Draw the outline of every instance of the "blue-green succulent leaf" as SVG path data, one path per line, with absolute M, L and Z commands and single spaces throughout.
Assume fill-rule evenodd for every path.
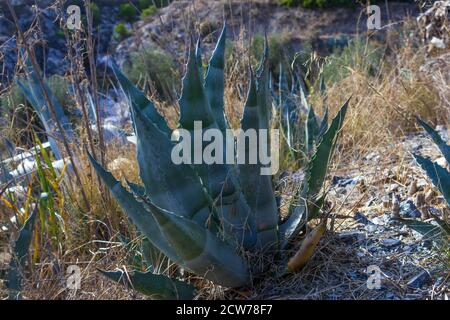
M 108 278 L 116 282 L 121 283 L 128 287 L 130 287 L 139 292 L 156 300 L 191 300 L 194 296 L 195 292 L 195 288 L 187 283 L 158 274 L 154 274 L 150 271 L 146 272 L 134 271 L 130 273 L 127 273 L 120 269 L 113 271 L 98 270 L 99 272 Z

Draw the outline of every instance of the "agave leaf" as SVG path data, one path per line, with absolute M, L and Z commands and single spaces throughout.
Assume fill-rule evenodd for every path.
M 161 275 L 155 274 L 149 271 L 147 272 L 134 271 L 130 273 L 126 273 L 120 269 L 113 271 L 107 271 L 99 269 L 99 272 L 108 278 L 116 282 L 121 283 L 128 287 L 131 287 L 137 291 L 154 299 L 161 300 L 190 300 L 194 297 L 195 291 L 194 287 L 184 282 Z
M 27 260 L 29 248 L 31 243 L 34 225 L 35 217 L 36 219 L 37 205 L 36 207 L 28 218 L 19 232 L 19 236 L 15 242 L 14 249 L 14 253 L 16 258 L 19 263 L 19 265 L 22 269 L 25 268 L 26 258 Z
M 149 268 L 146 270 L 155 270 L 159 266 L 163 265 L 164 262 L 168 264 L 168 258 L 146 238 L 144 238 L 141 243 L 141 249 L 142 255 L 146 264 Z
M 135 224 L 142 234 L 144 234 L 152 243 L 156 247 L 174 261 L 179 262 L 180 258 L 174 249 L 173 250 L 161 232 L 156 221 L 151 213 L 147 211 L 143 203 L 136 200 L 133 195 L 124 188 L 119 181 L 116 180 L 111 173 L 102 168 L 101 165 L 96 162 L 88 152 L 88 157 L 95 170 L 102 180 L 108 187 L 112 194 L 131 221 Z
M 205 92 L 207 97 L 215 120 L 219 128 L 223 131 L 229 128 L 228 122 L 225 116 L 224 109 L 224 77 L 225 55 L 226 33 L 226 26 L 225 23 L 213 53 L 209 62 L 206 78 L 205 87 Z
M 43 89 L 40 83 L 38 76 L 32 65 L 30 60 L 26 58 L 26 67 L 28 75 L 27 80 L 28 90 L 23 92 L 24 95 L 36 111 L 47 123 L 51 129 L 56 130 L 54 120 L 52 117 L 46 98 L 45 93 L 46 93 L 51 103 L 56 116 L 64 131 L 65 136 L 69 141 L 73 141 L 75 139 L 75 135 L 72 129 L 71 124 L 62 107 L 59 102 L 53 94 L 46 82 L 43 79 Z M 18 87 L 22 89 L 24 87 L 23 84 Z
M 300 96 L 300 100 L 302 107 L 303 105 L 304 110 L 306 110 L 309 112 L 310 107 L 306 97 L 307 97 L 308 92 L 302 76 L 301 77 L 301 74 L 299 75 L 300 79 L 299 92 Z
M 20 229 L 18 237 L 14 243 L 14 255 L 11 259 L 9 267 L 8 276 L 8 280 L 7 287 L 9 291 L 9 295 L 10 299 L 20 299 L 20 292 L 22 288 L 22 273 L 25 267 L 28 256 L 29 248 L 32 240 L 34 224 L 35 218 L 36 218 L 37 206 L 25 222 L 22 228 Z
M 319 78 L 319 90 L 321 94 L 325 94 L 324 93 L 326 90 L 326 88 L 323 74 L 321 71 Z
M 299 194 L 298 198 L 295 202 L 290 205 L 288 217 L 282 223 L 279 227 L 280 233 L 280 240 L 282 247 L 285 247 L 294 236 L 300 231 L 303 224 L 306 220 L 305 216 L 307 212 L 307 189 L 304 185 L 303 188 L 299 188 Z
M 237 179 L 234 171 L 232 167 L 226 163 L 227 158 L 226 147 L 226 138 L 223 142 L 223 164 L 217 163 L 207 164 L 203 162 L 192 166 L 200 178 L 204 186 L 215 203 L 215 208 L 218 213 L 218 217 L 223 224 L 226 239 L 235 238 L 238 243 L 248 247 L 252 245 L 256 240 L 255 233 L 252 227 L 248 225 L 249 221 L 250 209 L 238 187 Z M 199 78 L 194 54 L 191 49 L 186 74 L 183 80 L 183 85 L 182 94 L 179 102 L 181 112 L 180 123 L 183 128 L 189 130 L 191 137 L 195 138 L 196 134 L 194 122 L 200 121 L 202 125 L 202 130 L 215 129 L 219 128 L 213 117 L 210 107 Z M 219 59 L 216 54 L 212 58 L 210 71 L 214 70 L 215 66 L 220 66 L 216 60 Z M 207 76 L 207 80 L 214 79 Z M 178 211 L 174 209 L 169 211 L 174 212 Z
M 196 44 L 195 54 L 196 58 L 196 62 L 198 67 L 198 72 L 201 79 L 203 79 L 203 66 L 202 57 L 201 42 L 201 38 L 199 37 Z
M 284 131 L 286 131 L 287 142 L 290 147 L 292 146 L 294 137 L 292 136 L 292 132 L 291 128 L 295 128 L 297 117 L 297 112 L 295 103 L 293 99 L 294 94 L 289 90 L 288 85 L 286 74 L 281 63 L 280 62 L 279 71 L 280 69 L 279 80 L 279 86 L 277 106 L 280 112 L 281 117 L 281 121 Z
M 319 192 L 322 187 L 333 151 L 337 136 L 343 125 L 345 116 L 350 99 L 348 99 L 341 108 L 332 121 L 330 126 L 326 131 L 317 147 L 317 149 L 310 162 L 308 168 L 308 173 L 306 178 L 308 179 L 308 197 L 315 197 Z
M 443 234 L 442 231 L 443 231 L 440 226 L 436 225 L 430 223 L 417 220 L 403 219 L 399 220 L 405 224 L 412 229 L 424 236 L 424 239 L 428 239 L 432 240 L 436 242 L 440 242 L 442 239 Z
M 431 213 L 430 213 L 433 217 L 437 224 L 445 231 L 447 235 L 450 235 L 450 226 L 448 222 L 443 219 L 441 219 L 435 215 Z
M 450 173 L 445 169 L 436 163 L 435 163 L 428 159 L 416 154 L 413 154 L 415 158 L 418 163 L 427 174 L 433 183 L 440 191 L 443 195 L 448 205 L 450 206 Z
M 191 221 L 149 204 L 150 211 L 152 212 L 166 238 L 170 244 L 179 254 L 183 260 L 182 266 L 190 270 L 199 275 L 204 275 L 205 278 L 224 286 L 232 287 L 236 287 L 244 285 L 248 283 L 250 278 L 247 266 L 244 260 L 236 254 L 234 248 L 221 240 L 208 230 Z
M 308 114 L 306 122 L 305 131 L 305 142 L 306 152 L 307 154 L 311 153 L 314 149 L 315 142 L 317 137 L 319 133 L 319 127 L 315 113 L 312 105 L 309 106 Z
M 215 121 L 208 101 L 204 92 L 203 86 L 196 60 L 193 42 L 191 38 L 191 46 L 185 75 L 183 78 L 182 94 L 179 100 L 180 112 L 180 124 L 184 129 L 193 130 L 194 128 L 194 121 L 201 121 L 203 127 L 208 127 L 215 124 Z
M 135 126 L 137 139 L 137 145 L 136 145 L 140 176 L 145 186 L 145 192 L 152 202 L 159 206 L 183 216 L 194 219 L 200 223 L 204 223 L 209 218 L 211 201 L 207 196 L 199 178 L 190 165 L 186 164 L 181 164 L 177 165 L 171 161 L 171 155 L 174 145 L 163 132 L 160 131 L 147 117 L 144 111 L 133 105 L 132 110 L 133 121 Z
M 28 85 L 17 79 L 17 83 L 22 93 L 34 108 L 40 120 L 44 126 L 45 130 L 50 133 L 55 132 L 56 128 L 52 125 L 53 121 L 49 111 L 45 106 L 45 104 L 42 104 L 36 100 L 35 96 L 30 89 Z M 56 159 L 63 159 L 57 143 L 55 139 L 52 134 L 48 134 L 48 139 L 51 148 L 54 154 Z
M 128 98 L 133 108 L 141 110 L 148 120 L 152 122 L 159 130 L 170 137 L 171 131 L 167 124 L 165 120 L 157 111 L 153 103 L 146 97 L 144 93 L 135 86 L 133 84 L 121 71 L 115 63 L 111 61 L 111 66 L 113 71 L 117 78 L 125 94 Z
M 296 71 L 294 74 L 295 75 L 291 92 L 297 94 L 298 91 L 298 93 L 301 98 L 301 102 L 307 104 L 304 104 L 305 110 L 309 109 L 307 103 L 306 99 L 306 95 L 308 95 L 308 91 L 302 73 L 300 69 L 299 68 L 297 73 Z
M 323 194 L 310 204 L 309 203 L 307 204 L 308 214 L 308 220 L 314 219 L 319 217 L 320 211 L 320 210 L 323 206 L 325 202 L 326 196 L 328 194 L 324 193 Z
M 428 123 L 421 119 L 421 118 L 417 117 L 417 122 L 424 128 L 441 151 L 448 164 L 450 165 L 450 146 L 446 144 L 446 143 L 442 138 L 437 131 L 432 128 Z
M 266 33 L 264 44 L 264 51 L 262 59 L 258 68 L 256 72 L 257 78 L 257 106 L 259 121 L 259 129 L 269 129 L 270 115 L 271 111 L 270 94 L 269 52 L 268 42 Z
M 128 186 L 129 186 L 134 195 L 139 198 L 145 198 L 146 194 L 145 193 L 145 187 L 128 181 L 126 181 Z
M 253 213 L 252 218 L 256 221 L 257 239 L 259 248 L 270 247 L 278 243 L 278 211 L 276 201 L 273 190 L 270 176 L 260 174 L 261 164 L 249 164 L 248 160 L 244 164 L 240 164 L 239 167 L 241 185 L 248 203 Z M 243 116 L 241 123 L 241 128 L 245 131 L 249 129 L 253 129 L 258 130 L 261 124 L 258 112 L 258 96 L 254 77 L 251 74 L 251 79 Z M 246 143 L 245 150 L 245 159 L 249 159 L 249 147 Z
M 328 108 L 326 108 L 320 124 L 319 129 L 317 136 L 316 141 L 320 141 L 323 135 L 326 131 L 328 127 L 328 112 L 329 112 Z
M 298 192 L 298 203 L 293 203 L 289 210 L 289 217 L 284 221 L 280 227 L 281 236 L 285 246 L 291 238 L 297 234 L 305 221 L 307 210 L 307 203 L 312 199 L 316 198 L 322 187 L 333 151 L 337 136 L 342 127 L 350 99 L 346 101 L 332 121 L 330 126 L 323 136 L 316 150 L 309 163 L 305 178 L 305 182 Z

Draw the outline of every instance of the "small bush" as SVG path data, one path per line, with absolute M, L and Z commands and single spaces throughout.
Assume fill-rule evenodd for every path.
M 18 86 L 14 84 L 11 88 L 10 91 L 5 93 L 0 96 L 0 109 L 2 113 L 9 113 L 11 112 L 20 105 L 21 105 L 25 104 L 25 100 L 26 101 L 24 97 L 21 93 Z
M 142 11 L 141 15 L 141 19 L 145 19 L 143 18 L 154 15 L 158 10 L 155 5 L 152 5 Z
M 378 72 L 383 53 L 382 48 L 378 47 L 373 43 L 367 43 L 363 40 L 359 39 L 355 39 L 342 49 L 340 49 L 328 58 L 323 68 L 324 78 L 331 84 L 339 81 L 348 75 L 350 69 L 355 70 L 360 70 L 364 72 L 366 76 L 373 76 Z
M 114 31 L 115 35 L 114 36 L 116 40 L 121 41 L 128 37 L 130 34 L 130 32 L 128 28 L 122 23 L 120 23 L 115 26 Z
M 172 90 L 174 84 L 178 83 L 179 78 L 175 70 L 175 66 L 170 54 L 157 49 L 146 48 L 138 52 L 131 53 L 131 65 L 125 67 L 125 72 L 133 83 L 147 83 L 150 79 L 160 97 L 170 99 Z
M 19 88 L 19 87 L 14 81 L 9 90 L 1 95 L 0 96 L 0 110 L 1 118 L 11 122 L 10 128 L 16 132 L 29 126 L 28 122 L 31 118 L 34 112 Z M 63 108 L 67 115 L 71 116 L 75 104 L 73 96 L 69 93 L 70 81 L 59 75 L 54 75 L 46 79 L 46 81 L 51 91 Z M 21 143 L 27 143 L 31 137 L 25 134 L 20 137 Z M 36 115 L 33 124 L 39 128 L 43 127 Z M 22 81 L 26 81 L 20 77 L 19 77 Z
M 137 13 L 136 8 L 132 5 L 127 3 L 125 4 L 121 4 L 119 7 L 119 17 L 124 20 L 128 22 L 131 22 L 135 20 Z
M 58 75 L 54 75 L 46 79 L 46 81 L 50 89 L 50 90 L 61 104 L 66 111 L 72 103 L 73 99 L 69 93 L 69 81 L 62 76 Z M 0 106 L 2 111 L 6 112 L 10 112 L 20 105 L 26 105 L 26 100 L 20 90 L 18 85 L 14 82 L 11 86 L 10 90 L 0 96 Z

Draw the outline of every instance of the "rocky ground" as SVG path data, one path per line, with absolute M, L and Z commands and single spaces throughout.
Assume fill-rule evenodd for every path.
M 186 1 L 174 2 L 170 6 L 160 10 L 157 17 L 153 17 L 137 22 L 134 26 L 135 36 L 127 39 L 118 45 L 115 56 L 119 63 L 126 61 L 129 53 L 143 47 L 156 47 L 171 53 L 175 57 L 184 57 L 186 44 L 189 39 L 189 30 L 196 30 L 202 36 L 206 51 L 211 51 L 225 18 L 229 27 L 227 35 L 228 39 L 234 39 L 238 38 L 243 29 L 250 34 L 256 34 L 273 33 L 285 36 L 295 51 L 299 51 L 306 42 L 312 42 L 313 48 L 325 52 L 331 47 L 345 45 L 350 37 L 367 30 L 365 22 L 366 13 L 363 7 L 353 8 L 338 8 L 319 10 L 283 7 L 272 1 L 259 0 L 255 1 L 215 1 L 199 0 L 191 3 Z M 389 9 L 381 5 L 381 10 L 386 13 L 382 24 L 388 24 L 387 17 L 398 22 L 408 16 L 415 16 L 418 12 L 417 6 L 411 3 L 389 2 Z
M 275 292 L 264 285 L 261 295 L 268 298 L 321 299 L 447 299 L 450 294 L 450 273 L 448 269 L 449 258 L 442 248 L 435 245 L 440 238 L 421 234 L 411 229 L 394 217 L 393 211 L 397 210 L 401 218 L 432 221 L 426 214 L 427 210 L 440 216 L 448 209 L 442 196 L 434 193 L 429 181 L 413 159 L 411 152 L 419 153 L 445 165 L 445 161 L 437 149 L 424 134 L 416 134 L 407 137 L 396 146 L 392 146 L 370 152 L 352 168 L 343 163 L 332 178 L 329 195 L 335 207 L 334 232 L 328 235 L 322 242 L 322 246 L 311 262 L 313 269 L 306 268 L 299 276 L 301 280 L 290 287 L 288 282 L 283 288 L 283 292 Z M 378 270 L 381 276 L 379 288 L 373 281 L 373 274 L 371 270 Z M 448 131 L 441 127 L 439 132 L 448 139 Z M 426 203 L 417 203 L 423 194 Z M 395 208 L 393 199 L 397 199 L 399 207 Z M 291 289 L 292 294 L 285 293 Z
M 311 262 L 297 275 L 276 286 L 271 285 L 272 278 L 258 285 L 253 295 L 246 298 L 273 299 L 446 299 L 450 294 L 450 273 L 448 269 L 449 257 L 437 244 L 436 239 L 421 235 L 403 224 L 395 216 L 396 211 L 402 218 L 431 221 L 428 210 L 440 217 L 446 209 L 442 196 L 434 192 L 430 182 L 414 160 L 410 152 L 415 152 L 429 157 L 445 165 L 436 148 L 424 134 L 408 135 L 396 145 L 389 145 L 369 151 L 355 161 L 344 160 L 331 171 L 329 199 L 333 207 L 332 231 L 323 239 Z M 112 30 L 117 22 L 117 1 L 102 1 L 101 21 L 97 35 L 99 40 L 99 57 L 112 53 L 120 63 L 127 61 L 129 53 L 143 46 L 157 47 L 171 53 L 176 59 L 185 55 L 186 42 L 189 38 L 186 30 L 194 28 L 202 35 L 206 51 L 211 50 L 224 16 L 229 24 L 228 35 L 231 39 L 238 37 L 242 25 L 252 32 L 286 34 L 294 47 L 298 49 L 308 38 L 318 49 L 355 35 L 359 30 L 364 30 L 364 23 L 355 23 L 362 14 L 361 10 L 344 9 L 317 11 L 301 9 L 290 9 L 277 6 L 271 1 L 214 1 L 198 0 L 193 5 L 185 1 L 178 1 L 166 8 L 159 10 L 157 15 L 133 24 L 134 35 L 117 45 L 111 43 Z M 58 12 L 44 6 L 47 1 L 39 1 L 44 9 L 39 16 L 39 30 L 46 41 L 45 60 L 48 74 L 64 72 L 65 41 L 58 33 L 56 20 Z M 0 59 L 3 63 L 2 81 L 5 86 L 13 74 L 17 55 L 13 34 L 14 28 L 6 14 L 0 12 Z M 438 85 L 448 82 L 449 74 L 441 71 L 449 69 L 449 53 L 429 60 L 422 70 Z M 109 288 L 121 289 L 102 278 L 93 269 L 92 285 L 79 294 L 78 298 L 108 298 Z M 417 15 L 416 7 L 412 4 L 389 2 L 389 17 L 397 22 L 408 14 Z M 24 29 L 36 22 L 34 13 L 23 1 L 15 1 L 20 9 L 20 19 Z M 286 175 L 285 181 L 287 186 L 304 178 L 301 172 Z M 441 133 L 448 142 L 450 135 L 444 128 L 440 128 Z M 0 255 L 0 265 L 8 265 L 4 255 Z M 441 90 L 443 101 L 449 101 L 445 90 Z M 374 277 L 379 270 L 380 287 Z M 128 291 L 126 298 L 137 298 Z
M 114 27 L 120 22 L 118 4 L 128 2 L 119 0 L 109 1 L 96 1 L 100 9 L 99 25 L 93 30 L 97 46 L 98 60 L 101 61 L 105 55 L 114 55 L 120 65 L 126 61 L 130 53 L 141 47 L 158 48 L 170 53 L 175 59 L 183 56 L 189 36 L 186 30 L 195 30 L 202 36 L 206 51 L 210 51 L 225 18 L 229 26 L 228 35 L 229 39 L 236 39 L 244 26 L 247 31 L 261 34 L 265 32 L 283 34 L 287 37 L 294 50 L 300 50 L 306 41 L 311 41 L 315 49 L 326 50 L 331 47 L 345 44 L 349 38 L 359 32 L 366 32 L 366 27 L 364 21 L 365 11 L 363 7 L 352 9 L 342 8 L 323 10 L 314 10 L 299 8 L 289 8 L 278 5 L 275 1 L 258 0 L 252 1 L 175 1 L 170 6 L 158 10 L 157 14 L 127 25 L 132 31 L 132 36 L 118 44 L 113 38 Z M 68 63 L 65 59 L 66 51 L 65 39 L 61 29 L 62 10 L 54 5 L 52 0 L 45 0 L 37 2 L 26 0 L 12 1 L 23 31 L 34 26 L 34 38 L 39 39 L 35 46 L 38 58 L 43 65 L 47 75 L 55 74 L 63 74 L 67 71 Z M 14 75 L 17 58 L 17 49 L 15 35 L 16 28 L 5 4 L 0 2 L 0 84 L 0 91 L 8 85 Z M 388 24 L 388 18 L 397 22 L 410 15 L 417 15 L 417 6 L 411 3 L 393 2 L 389 1 L 389 9 L 381 5 L 381 9 L 384 13 L 382 24 Z

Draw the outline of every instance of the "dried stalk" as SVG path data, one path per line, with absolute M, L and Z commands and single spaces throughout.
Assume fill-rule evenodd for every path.
M 6 3 L 10 12 L 12 16 L 17 29 L 18 35 L 18 42 L 22 43 L 27 53 L 35 71 L 40 85 L 43 91 L 45 99 L 48 105 L 51 114 L 61 135 L 61 137 L 64 147 L 73 166 L 73 171 L 80 186 L 80 190 L 82 195 L 83 200 L 87 209 L 90 210 L 90 205 L 87 199 L 86 194 L 84 190 L 81 178 L 76 167 L 73 154 L 66 137 L 63 129 L 60 122 L 56 115 L 53 105 L 47 91 L 43 80 L 41 76 L 41 71 L 35 57 L 34 52 L 28 45 L 26 42 L 22 32 L 20 26 L 17 16 L 14 9 L 11 4 L 10 0 L 6 0 Z

